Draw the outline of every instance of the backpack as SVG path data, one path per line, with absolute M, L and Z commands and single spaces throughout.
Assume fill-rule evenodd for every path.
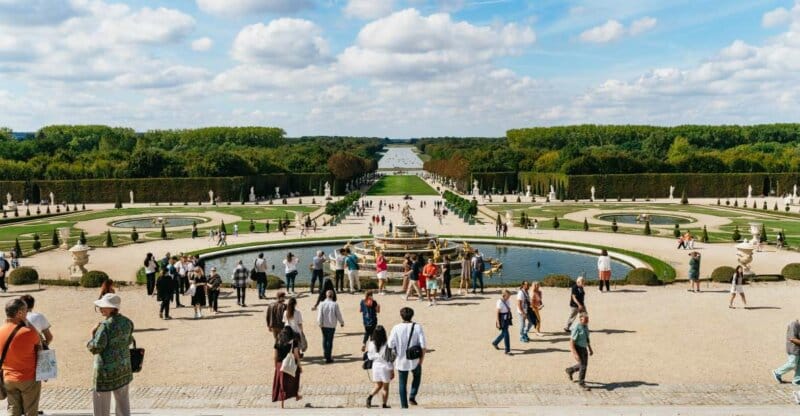
M 477 270 L 480 272 L 484 272 L 485 270 L 485 265 L 484 260 L 482 256 L 477 256 Z

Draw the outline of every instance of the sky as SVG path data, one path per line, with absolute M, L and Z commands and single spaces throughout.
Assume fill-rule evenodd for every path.
M 344 135 L 400 138 L 442 136 L 502 136 L 510 128 L 578 124 L 749 124 L 798 121 L 800 89 L 800 0 L 170 0 L 0 0 L 0 124 L 16 131 L 33 131 L 48 124 L 103 124 L 144 130 L 212 126 L 278 126 L 291 137 L 306 135 Z

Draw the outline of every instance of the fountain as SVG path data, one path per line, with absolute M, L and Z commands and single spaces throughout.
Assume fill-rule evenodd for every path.
M 461 271 L 461 254 L 466 250 L 471 250 L 466 242 L 461 246 L 447 241 L 425 231 L 419 232 L 410 212 L 410 208 L 407 203 L 402 210 L 403 222 L 394 226 L 393 234 L 386 232 L 382 235 L 378 235 L 371 241 L 367 241 L 353 246 L 349 243 L 344 247 L 349 247 L 359 256 L 362 270 L 375 270 L 375 259 L 378 252 L 382 252 L 388 262 L 388 272 L 393 273 L 400 273 L 404 271 L 403 261 L 406 254 L 413 254 L 422 255 L 426 258 L 433 258 L 435 263 L 441 267 L 445 254 L 450 257 L 451 274 L 455 276 Z

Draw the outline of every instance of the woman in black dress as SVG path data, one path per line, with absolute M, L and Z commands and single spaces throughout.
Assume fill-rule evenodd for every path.
M 444 288 L 442 291 L 442 297 L 445 299 L 449 299 L 452 297 L 451 286 L 451 272 L 450 259 L 449 255 L 445 255 L 443 259 L 444 263 L 442 267 L 442 273 L 444 284 Z
M 274 348 L 274 362 L 275 366 L 272 387 L 272 402 L 280 401 L 283 409 L 285 399 L 295 397 L 299 402 L 302 398 L 299 392 L 301 368 L 300 359 L 300 345 L 299 338 L 290 326 L 285 326 L 278 335 Z M 282 362 L 290 352 L 294 356 L 297 367 L 294 376 L 282 371 Z
M 208 288 L 208 282 L 202 268 L 196 267 L 192 273 L 190 280 L 192 285 L 195 289 L 191 299 L 191 304 L 194 308 L 195 314 L 195 319 L 202 318 L 202 308 L 206 306 L 207 302 Z

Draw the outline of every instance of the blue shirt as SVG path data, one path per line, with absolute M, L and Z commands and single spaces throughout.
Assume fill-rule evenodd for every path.
M 377 311 L 378 303 L 374 300 L 372 301 L 372 305 L 368 307 L 366 304 L 365 300 L 361 300 L 360 305 L 360 311 L 362 314 L 362 318 L 364 326 L 373 326 L 377 325 Z
M 359 269 L 357 256 L 354 254 L 350 254 L 352 255 L 347 256 L 345 260 L 348 270 L 357 270 Z
M 590 344 L 588 327 L 582 324 L 578 323 L 573 326 L 571 330 L 571 338 L 575 343 L 576 346 L 586 348 Z

